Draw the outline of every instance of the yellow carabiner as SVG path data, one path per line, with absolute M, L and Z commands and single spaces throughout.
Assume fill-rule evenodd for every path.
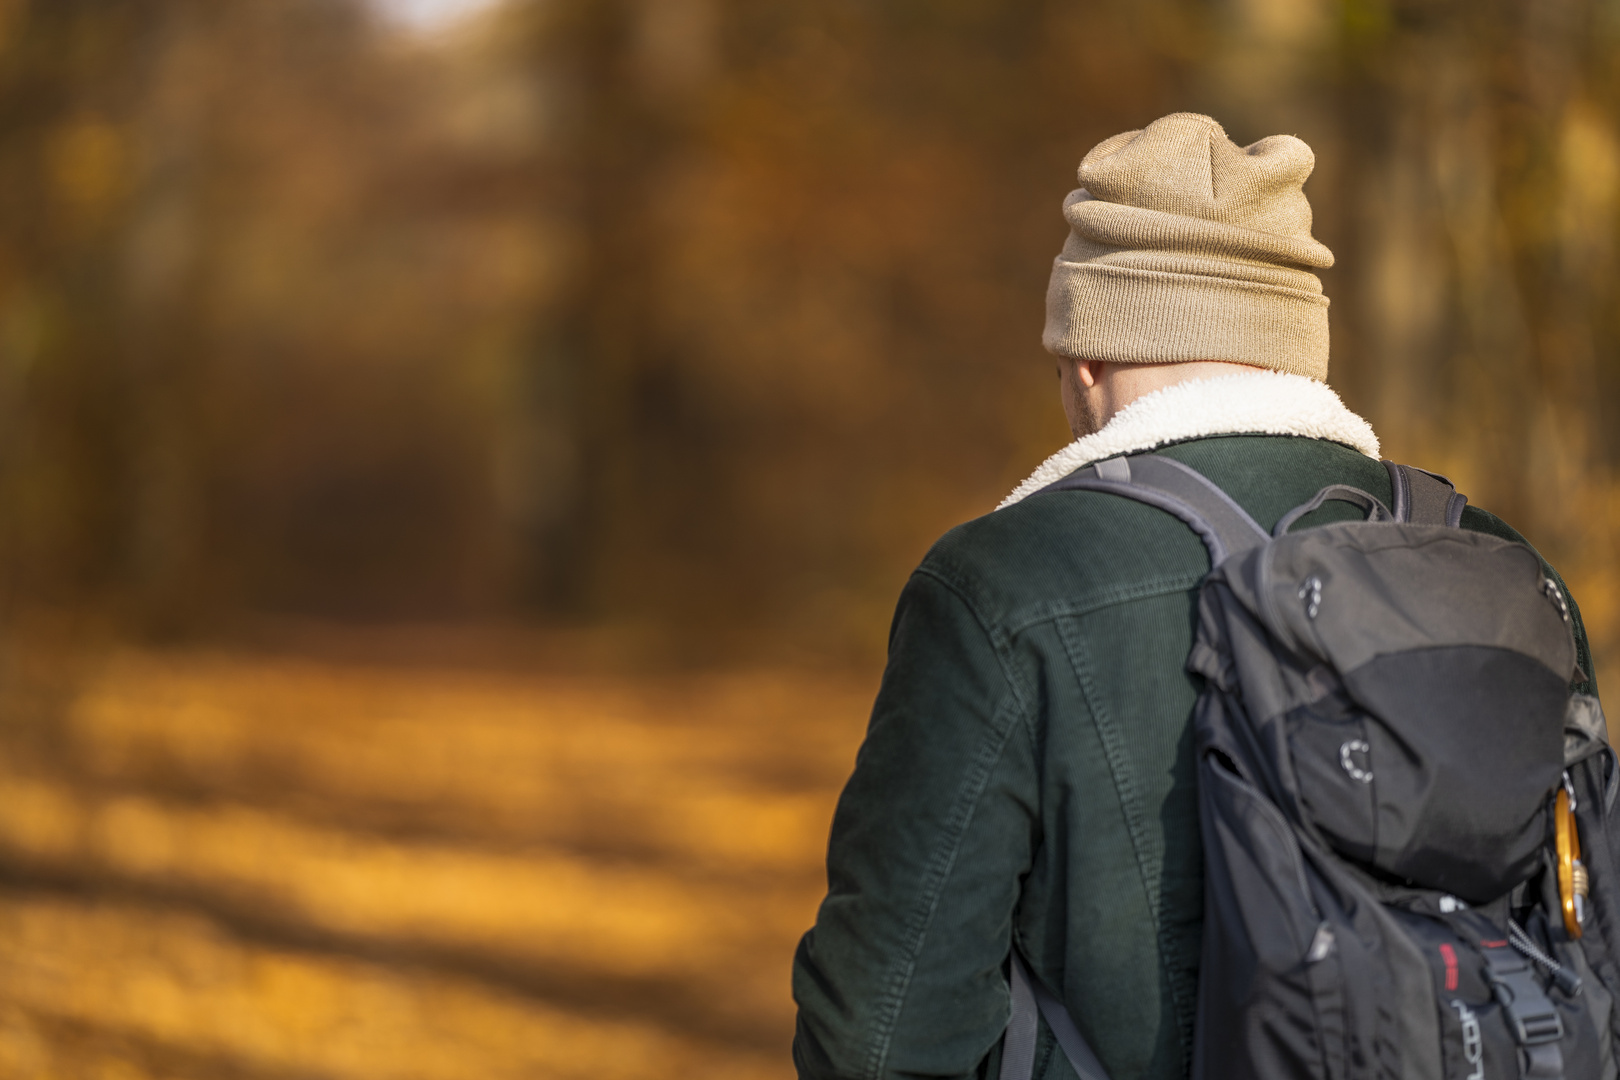
M 1557 793 L 1554 811 L 1558 885 L 1564 925 L 1571 939 L 1579 939 L 1582 935 L 1582 926 L 1589 887 L 1585 868 L 1581 862 L 1578 832 L 1568 789 L 1561 789 Z

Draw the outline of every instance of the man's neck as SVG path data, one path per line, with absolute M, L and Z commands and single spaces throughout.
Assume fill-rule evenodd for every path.
M 1329 386 L 1311 378 L 1250 367 L 1230 373 L 1212 365 L 1210 378 L 1175 382 L 1135 399 L 1098 431 L 1075 440 L 1047 459 L 1001 505 L 1007 507 L 1086 464 L 1110 457 L 1142 452 L 1170 443 L 1221 435 L 1283 435 L 1336 442 L 1374 458 L 1379 456 L 1378 438 L 1366 421 L 1348 410 Z
M 1183 362 L 1152 364 L 1130 364 L 1090 361 L 1079 362 L 1088 367 L 1091 375 L 1090 384 L 1082 377 L 1073 380 L 1071 386 L 1079 396 L 1078 409 L 1067 410 L 1073 435 L 1078 438 L 1099 430 L 1135 400 L 1177 383 L 1216 378 L 1225 375 L 1245 374 L 1258 370 L 1252 366 L 1229 362 L 1200 360 Z

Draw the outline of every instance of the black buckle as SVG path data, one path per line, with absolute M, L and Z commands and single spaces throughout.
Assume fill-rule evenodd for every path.
M 1517 1039 L 1522 1045 L 1531 1046 L 1561 1040 L 1563 1033 L 1561 1018 L 1555 1013 L 1526 1016 L 1520 1015 L 1510 1007 L 1509 1013 L 1515 1025 Z
M 1558 1046 L 1553 1044 L 1543 1044 L 1532 1047 L 1520 1048 L 1520 1057 L 1521 1077 L 1525 1080 L 1563 1080 L 1563 1066 L 1561 1052 Z
M 1532 1047 L 1561 1040 L 1563 1033 L 1561 1016 L 1538 982 L 1529 963 L 1509 947 L 1501 946 L 1482 948 L 1487 964 L 1486 973 L 1495 995 L 1511 1022 L 1516 1040 L 1521 1046 Z

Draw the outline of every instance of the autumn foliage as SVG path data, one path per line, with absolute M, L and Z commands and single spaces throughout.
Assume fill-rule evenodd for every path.
M 399 28 L 375 0 L 0 0 L 0 745 L 0 967 L 33 973 L 0 991 L 0 1072 L 193 1076 L 658 1075 L 651 1061 L 726 1062 L 735 1075 L 786 1075 L 786 952 L 813 908 L 817 851 L 905 574 L 942 530 L 983 512 L 1067 436 L 1039 340 L 1045 284 L 1078 158 L 1096 141 L 1177 109 L 1214 114 L 1239 144 L 1289 131 L 1316 149 L 1315 232 L 1331 249 L 1332 382 L 1398 458 L 1449 474 L 1474 502 L 1511 519 L 1564 571 L 1588 620 L 1603 685 L 1620 659 L 1620 15 L 1599 0 L 506 0 L 429 35 Z M 575 1058 L 524 1058 L 525 1032 L 549 1024 L 599 1049 Z M 382 663 L 343 651 L 404 629 L 429 643 Z M 567 975 L 595 988 L 584 1013 L 558 1006 Z M 398 1033 L 437 1023 L 412 1053 Z M 742 968 L 748 993 L 714 996 Z

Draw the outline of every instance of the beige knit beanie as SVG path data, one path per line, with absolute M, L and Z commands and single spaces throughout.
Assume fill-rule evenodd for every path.
M 1059 355 L 1128 363 L 1162 363 L 1193 360 L 1228 360 L 1325 380 L 1328 364 L 1328 300 L 1317 277 L 1306 269 L 1331 267 L 1333 254 L 1311 236 L 1312 213 L 1301 186 L 1314 168 L 1314 154 L 1300 138 L 1278 134 L 1239 149 L 1211 117 L 1179 112 L 1101 142 L 1085 156 L 1077 172 L 1082 187 L 1066 198 L 1063 211 L 1072 231 L 1050 277 L 1043 345 Z

